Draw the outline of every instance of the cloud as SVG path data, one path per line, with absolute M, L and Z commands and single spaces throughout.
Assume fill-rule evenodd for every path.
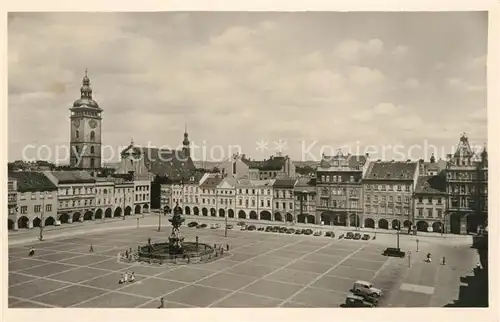
M 337 56 L 342 59 L 348 61 L 354 62 L 358 60 L 364 55 L 370 56 L 374 56 L 381 55 L 384 50 L 384 43 L 379 39 L 371 39 L 366 42 L 362 42 L 355 40 L 350 39 L 342 41 L 336 46 L 334 51 Z
M 445 80 L 448 85 L 449 86 L 455 89 L 460 91 L 473 92 L 484 92 L 486 88 L 484 85 L 480 85 L 472 84 L 469 83 L 463 79 L 459 78 L 446 78 Z
M 380 20 L 381 28 L 376 31 L 365 27 L 343 29 L 329 28 L 332 19 L 311 22 L 305 13 L 285 15 L 266 13 L 54 13 L 10 14 L 8 34 L 9 158 L 20 158 L 23 145 L 34 142 L 67 145 L 69 134 L 69 108 L 80 95 L 80 87 L 85 68 L 89 71 L 94 97 L 103 109 L 103 142 L 112 146 L 127 145 L 133 136 L 135 143 L 177 146 L 182 140 L 184 124 L 188 125 L 190 139 L 197 142 L 207 141 L 209 145 L 241 144 L 248 154 L 254 154 L 254 141 L 261 139 L 274 140 L 290 138 L 289 153 L 295 158 L 300 157 L 300 146 L 291 146 L 292 142 L 315 138 L 332 146 L 358 140 L 371 144 L 397 139 L 404 129 L 413 129 L 405 134 L 410 141 L 429 136 L 425 129 L 432 128 L 439 137 L 440 129 L 451 128 L 449 136 L 458 135 L 460 119 L 467 119 L 470 106 L 485 107 L 474 94 L 485 84 L 447 61 L 449 69 L 455 71 L 448 91 L 428 91 L 428 85 L 443 79 L 428 79 L 421 66 L 430 66 L 441 57 L 431 44 L 437 39 L 433 33 L 424 39 L 415 36 L 412 43 L 385 31 L 388 26 L 385 19 Z M 453 108 L 454 119 L 427 117 L 435 110 L 434 103 L 438 101 L 444 111 Z M 466 62 L 469 52 L 462 50 L 453 52 Z M 486 130 L 476 124 L 478 136 Z M 406 45 L 393 46 L 405 42 L 412 48 L 411 56 Z M 462 91 L 461 101 L 456 99 L 456 90 Z M 403 84 L 413 91 L 398 91 Z M 427 48 L 424 55 L 413 48 Z M 417 118 L 427 120 L 419 128 Z M 396 54 L 405 59 L 393 59 Z

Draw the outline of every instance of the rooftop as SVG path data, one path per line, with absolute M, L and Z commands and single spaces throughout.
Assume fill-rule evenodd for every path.
M 22 192 L 45 191 L 52 191 L 57 190 L 57 187 L 51 182 L 49 178 L 42 173 L 38 172 L 30 172 L 25 171 L 21 172 L 9 172 L 8 177 L 17 180 L 17 191 Z
M 297 180 L 293 179 L 278 179 L 274 182 L 273 187 L 274 188 L 286 188 L 290 189 L 294 188 L 295 184 Z
M 217 177 L 209 177 L 203 181 L 203 182 L 200 186 L 201 189 L 205 188 L 212 189 L 217 187 L 223 179 L 219 176 L 215 176 Z
M 81 170 L 76 170 L 74 171 L 53 171 L 49 172 L 58 180 L 58 183 L 93 183 L 95 182 L 95 178 L 91 176 L 89 172 Z
M 272 156 L 268 159 L 262 161 L 258 161 L 252 160 L 247 159 L 243 156 L 241 160 L 246 164 L 252 169 L 256 169 L 260 171 L 278 171 L 282 169 L 289 157 L 285 156 Z
M 445 177 L 440 175 L 434 176 L 422 176 L 418 178 L 417 183 L 415 190 L 415 193 L 426 194 L 446 194 L 446 182 Z
M 364 180 L 397 180 L 404 181 L 413 180 L 418 164 L 417 162 L 402 162 L 396 161 L 386 162 L 379 161 L 375 162 L 370 163 Z

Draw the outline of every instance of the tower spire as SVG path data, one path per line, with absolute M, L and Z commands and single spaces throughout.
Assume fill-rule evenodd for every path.
M 85 74 L 82 80 L 81 94 L 81 98 L 85 98 L 92 99 L 92 89 L 90 86 L 90 80 L 87 74 L 87 68 L 85 68 Z

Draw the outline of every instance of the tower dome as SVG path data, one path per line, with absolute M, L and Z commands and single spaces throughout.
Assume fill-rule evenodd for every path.
M 81 98 L 75 101 L 73 105 L 73 107 L 84 107 L 99 108 L 99 107 L 98 103 L 94 100 L 92 98 L 92 89 L 90 86 L 90 80 L 87 74 L 87 68 L 85 71 L 85 75 L 82 80 L 82 85 L 80 89 L 81 94 Z

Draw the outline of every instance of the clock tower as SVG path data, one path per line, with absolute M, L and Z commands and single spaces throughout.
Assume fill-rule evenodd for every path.
M 96 169 L 101 167 L 101 147 L 102 143 L 101 138 L 101 114 L 102 110 L 96 101 L 92 99 L 92 90 L 90 86 L 90 80 L 87 75 L 87 70 L 85 70 L 85 75 L 82 81 L 82 86 L 80 90 L 81 94 L 81 98 L 75 101 L 70 109 L 71 113 L 70 119 L 71 123 L 70 140 L 70 166 L 82 169 Z

